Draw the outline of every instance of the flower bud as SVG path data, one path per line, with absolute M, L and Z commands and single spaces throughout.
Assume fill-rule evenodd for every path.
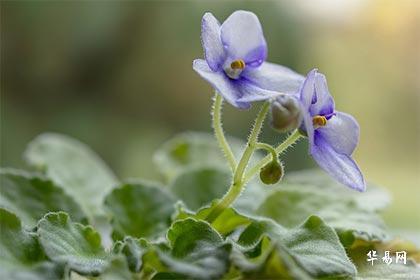
M 263 167 L 261 168 L 260 173 L 260 178 L 263 183 L 268 185 L 277 183 L 282 177 L 284 172 L 283 171 L 283 167 L 281 163 L 277 160 L 273 160 L 267 164 Z
M 280 132 L 287 132 L 297 128 L 301 125 L 302 119 L 302 114 L 299 102 L 296 98 L 286 95 L 281 95 L 276 98 L 271 104 L 271 113 L 272 119 L 271 123 L 272 127 Z

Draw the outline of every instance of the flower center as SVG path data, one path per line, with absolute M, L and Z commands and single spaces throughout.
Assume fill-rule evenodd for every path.
M 246 65 L 244 61 L 241 59 L 237 59 L 232 62 L 224 69 L 227 76 L 232 79 L 238 79 L 239 77 Z
M 315 129 L 321 127 L 325 126 L 327 124 L 327 120 L 325 116 L 318 115 L 313 117 L 313 125 Z
M 230 66 L 233 69 L 241 69 L 241 70 L 245 68 L 246 64 L 245 63 L 242 59 L 238 59 L 238 60 L 233 61 Z

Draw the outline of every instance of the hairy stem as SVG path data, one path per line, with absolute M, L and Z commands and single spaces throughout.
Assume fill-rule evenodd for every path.
M 207 221 L 211 223 L 227 208 L 234 202 L 241 192 L 244 185 L 243 175 L 251 157 L 255 149 L 262 126 L 269 108 L 269 104 L 267 101 L 262 107 L 256 118 L 255 123 L 251 131 L 248 141 L 247 145 L 237 166 L 235 170 L 233 178 L 233 182 L 228 191 L 221 200 L 209 214 L 206 218 Z
M 264 143 L 257 143 L 256 146 L 257 149 L 263 149 L 270 153 L 272 157 L 272 160 L 277 160 L 277 154 L 278 156 L 276 149 L 271 146 L 271 145 Z
M 236 167 L 236 160 L 232 151 L 227 141 L 223 130 L 221 118 L 221 114 L 223 99 L 221 95 L 216 92 L 214 98 L 214 103 L 212 109 L 212 123 L 216 139 L 226 158 L 233 173 Z
M 281 154 L 283 152 L 289 147 L 300 139 L 302 136 L 298 130 L 296 129 L 289 137 L 285 139 L 285 141 L 278 145 L 275 150 L 277 154 Z M 270 162 L 270 155 L 268 155 L 261 160 L 246 173 L 244 177 L 244 182 L 247 183 L 256 173 L 260 171 L 260 169 L 268 163 Z

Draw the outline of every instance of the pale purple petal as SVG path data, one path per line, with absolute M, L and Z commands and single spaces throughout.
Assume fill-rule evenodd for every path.
M 211 70 L 216 71 L 220 70 L 226 58 L 226 54 L 221 40 L 220 24 L 216 18 L 210 13 L 205 13 L 202 19 L 201 32 L 201 36 L 202 44 L 204 51 L 204 55 L 207 62 Z
M 242 94 L 242 97 L 237 100 L 240 102 L 250 102 L 266 100 L 277 97 L 278 96 L 285 94 L 283 93 L 277 92 L 264 89 L 261 88 L 252 83 L 247 80 L 243 79 L 240 80 L 234 82 L 238 83 L 237 84 Z
M 335 151 L 342 154 L 351 155 L 358 144 L 360 128 L 357 122 L 351 115 L 341 112 L 335 112 L 337 113 L 328 120 L 326 126 L 317 129 L 317 133 L 321 134 L 323 138 L 330 144 Z
M 334 111 L 334 101 L 328 89 L 327 83 L 326 79 L 324 75 L 320 73 L 316 73 L 315 80 L 315 90 L 316 102 L 312 104 L 310 108 L 310 112 L 312 116 L 319 115 L 327 116 L 332 114 Z
M 303 76 L 286 67 L 271 63 L 265 62 L 256 68 L 245 68 L 242 74 L 242 77 L 250 81 L 259 87 L 268 90 L 277 92 L 288 93 L 297 93 L 304 80 Z
M 314 145 L 312 147 L 312 155 L 315 160 L 321 168 L 325 170 L 328 174 L 334 178 L 339 182 L 353 189 L 360 191 L 365 191 L 366 187 L 364 179 L 362 174 L 354 160 L 349 156 L 345 154 L 337 153 L 329 143 L 320 135 L 316 132 Z
M 308 111 L 314 99 L 315 93 L 315 78 L 317 73 L 317 69 L 313 69 L 307 74 L 306 78 L 301 86 L 300 91 L 300 99 L 305 110 Z M 312 124 L 312 119 L 311 121 L 311 126 Z
M 260 22 L 254 13 L 246 11 L 236 11 L 230 15 L 221 26 L 221 39 L 225 48 L 228 53 L 229 59 L 233 60 L 238 59 L 242 59 L 247 65 L 255 67 L 261 65 L 266 58 L 267 54 L 267 47 Z
M 315 130 L 313 126 L 312 117 L 309 113 L 307 109 L 305 109 L 303 104 L 301 102 L 301 107 L 303 119 L 303 127 L 300 129 L 303 130 L 305 132 L 308 139 L 309 145 L 309 154 L 311 154 L 312 153 L 311 148 L 313 146 L 314 142 L 314 132 Z
M 217 72 L 213 72 L 209 67 L 205 60 L 199 59 L 193 60 L 193 68 L 200 76 L 206 80 L 216 89 L 218 93 L 222 95 L 226 101 L 237 108 L 246 109 L 250 107 L 250 104 L 246 102 L 237 101 L 242 95 L 236 83 L 228 78 L 222 71 Z

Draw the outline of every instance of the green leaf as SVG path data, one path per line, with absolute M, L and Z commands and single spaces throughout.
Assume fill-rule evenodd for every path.
M 300 226 L 288 231 L 280 236 L 280 240 L 285 246 L 298 263 L 302 265 L 307 272 L 314 276 L 318 277 L 329 276 L 354 275 L 356 271 L 354 266 L 347 256 L 334 230 L 328 226 L 317 216 L 311 216 Z
M 182 133 L 167 141 L 156 153 L 154 157 L 155 164 L 159 172 L 163 174 L 168 181 L 171 181 L 179 172 L 192 167 L 213 167 L 229 171 L 229 167 L 215 139 L 214 135 L 208 133 L 192 132 L 188 132 L 186 133 Z M 239 156 L 245 144 L 244 142 L 235 138 L 229 138 L 228 140 L 235 155 Z
M 307 274 L 317 278 L 327 277 L 342 278 L 347 278 L 355 275 L 356 270 L 353 264 L 349 259 L 334 230 L 328 226 L 317 216 L 310 216 L 304 223 L 297 227 L 292 229 L 287 229 L 269 220 L 263 220 L 256 221 L 247 228 L 240 236 L 238 240 L 238 244 L 245 245 L 253 244 L 267 233 L 271 240 L 275 249 L 274 256 L 281 260 L 272 259 L 273 255 L 267 260 L 264 266 L 266 270 L 267 262 L 274 262 L 280 276 L 285 277 L 285 275 L 303 275 Z
M 108 255 L 103 248 L 101 244 L 101 237 L 92 227 L 72 222 L 67 214 L 63 212 L 50 213 L 40 220 L 38 224 L 38 229 L 39 239 L 48 257 L 53 261 L 59 264 L 66 265 L 71 269 L 83 275 L 99 275 L 108 264 Z
M 231 174 L 228 172 L 213 168 L 205 167 L 203 168 L 195 168 L 191 170 L 186 170 L 174 179 L 170 186 L 171 192 L 175 194 L 177 198 L 181 199 L 190 209 L 195 210 L 210 203 L 214 199 L 222 197 L 227 191 L 229 187 L 231 179 Z
M 40 218 L 41 218 L 47 213 L 53 211 L 64 211 L 69 213 L 73 220 L 80 222 L 86 222 L 86 217 L 78 204 L 71 197 L 64 193 L 62 189 L 58 187 L 51 181 L 41 175 L 13 169 L 0 169 L 0 184 L 2 188 L 0 199 L 0 206 L 10 210 L 18 215 L 26 226 L 34 227 Z
M 193 167 L 180 172 L 171 183 L 169 188 L 174 195 L 185 203 L 188 208 L 195 211 L 206 205 L 210 204 L 213 200 L 222 198 L 223 196 L 228 190 L 231 183 L 231 175 L 229 171 L 227 171 L 212 167 Z M 257 180 L 252 180 L 245 188 L 237 200 L 233 204 L 234 208 L 245 214 L 253 214 L 259 206 L 276 187 L 264 185 Z
M 299 172 L 294 176 L 301 180 L 293 179 L 287 179 L 280 188 L 267 197 L 257 210 L 257 214 L 270 218 L 287 227 L 293 227 L 300 224 L 310 215 L 314 214 L 323 218 L 326 222 L 337 230 L 345 245 L 348 246 L 354 241 L 354 237 L 361 238 L 368 240 L 383 240 L 387 238 L 386 228 L 377 211 L 385 202 L 385 195 L 378 195 L 378 201 L 375 202 L 375 194 L 380 193 L 379 189 L 372 187 L 364 194 L 350 190 L 328 178 L 318 172 L 310 172 L 312 180 L 307 182 L 302 179 L 306 177 L 307 172 L 302 172 L 302 177 L 298 177 Z M 370 205 L 365 201 L 372 201 Z
M 129 269 L 133 272 L 140 272 L 143 264 L 142 260 L 143 254 L 147 253 L 148 247 L 147 241 L 144 239 L 137 239 L 130 237 L 126 237 L 123 241 L 119 241 L 115 243 L 113 250 L 114 254 L 121 254 L 125 256 L 128 264 Z
M 226 208 L 210 225 L 219 233 L 223 235 L 227 235 L 231 233 L 240 226 L 246 226 L 251 223 L 251 219 L 245 216 L 238 213 L 235 209 L 231 208 Z M 186 219 L 187 218 L 192 218 L 204 220 L 208 215 L 217 205 L 217 200 L 214 200 L 210 206 L 206 206 L 200 209 L 196 212 L 192 212 L 186 209 L 179 202 L 177 205 L 177 212 L 174 220 Z
M 129 271 L 128 266 L 126 260 L 121 256 L 117 256 L 119 257 L 113 257 L 109 262 L 109 264 L 100 276 L 100 280 L 132 280 L 139 279 L 141 278 L 137 278 Z
M 420 266 L 415 264 L 411 262 L 407 262 L 407 264 L 399 264 L 391 263 L 389 266 L 381 261 L 373 264 L 373 266 L 369 265 L 365 265 L 359 268 L 359 273 L 356 279 L 361 280 L 384 279 L 395 280 L 393 279 L 408 280 L 415 280 L 420 279 Z
M 167 234 L 167 237 L 171 247 L 170 252 L 164 252 L 159 249 L 159 255 L 161 260 L 169 269 L 169 271 L 178 275 L 182 275 L 186 278 L 191 279 L 215 279 L 219 278 L 228 271 L 229 265 L 229 255 L 232 245 L 224 243 L 222 238 L 208 223 L 190 218 L 183 220 L 177 221 L 172 225 Z
M 240 252 L 239 250 L 235 250 L 231 257 L 235 265 L 239 270 L 241 274 L 241 279 L 301 279 L 299 280 L 313 279 L 294 259 L 281 244 L 271 242 L 268 238 L 264 238 L 257 246 L 250 251 L 246 252 Z M 256 253 L 253 251 L 259 251 L 257 256 L 252 256 Z
M 208 203 L 215 198 L 221 198 L 228 188 L 230 184 L 230 177 L 231 171 L 215 139 L 214 135 L 206 133 L 189 132 L 180 134 L 167 142 L 157 152 L 154 158 L 157 169 L 163 174 L 168 181 L 175 185 L 174 193 L 178 195 L 186 204 L 190 208 L 195 209 Z M 259 179 L 253 179 L 246 187 L 239 198 L 234 203 L 235 208 L 242 213 L 251 214 L 255 214 L 255 211 L 270 192 L 281 185 L 266 186 L 261 183 Z M 234 154 L 239 158 L 246 144 L 242 141 L 235 138 L 228 138 L 229 142 Z M 256 151 L 250 161 L 250 165 L 254 164 L 257 160 L 261 159 L 263 155 L 260 151 Z M 199 175 L 207 174 L 209 181 L 203 186 Z M 204 196 L 201 191 L 206 191 L 208 196 Z M 210 170 L 215 170 L 209 175 Z M 192 194 L 196 195 L 195 199 Z
M 384 189 L 369 183 L 367 185 L 367 190 L 364 192 L 358 192 L 344 186 L 333 179 L 327 174 L 320 170 L 306 170 L 302 171 L 290 172 L 285 179 L 285 184 L 295 184 L 311 186 L 311 189 L 316 187 L 316 189 L 322 193 L 331 193 L 342 196 L 347 198 L 351 198 L 358 207 L 367 211 L 380 211 L 386 208 L 390 204 L 391 198 L 389 193 Z
M 175 209 L 173 206 L 175 200 L 164 187 L 152 182 L 140 181 L 142 182 L 135 182 L 123 185 L 113 190 L 105 199 L 105 204 L 112 216 L 112 221 L 113 231 L 112 235 L 114 240 L 122 240 L 126 235 L 130 235 L 134 237 L 156 237 L 164 232 L 169 227 L 171 216 Z
M 0 279 L 32 279 L 36 280 L 49 279 L 58 279 L 63 275 L 63 271 L 62 267 L 57 266 L 46 259 L 44 252 L 38 241 L 36 234 L 32 232 L 29 232 L 22 228 L 21 222 L 16 215 L 4 209 L 0 208 Z
M 114 175 L 101 159 L 88 147 L 84 144 L 70 137 L 53 133 L 47 133 L 41 135 L 36 138 L 29 144 L 25 153 L 25 158 L 30 165 L 42 171 L 58 185 L 64 188 L 66 192 L 82 205 L 86 213 L 94 215 L 102 214 L 101 208 L 103 200 L 107 193 L 116 185 L 117 181 Z
M 243 214 L 252 216 L 255 215 L 258 208 L 266 199 L 269 195 L 278 189 L 282 187 L 281 182 L 277 184 L 273 185 L 265 185 L 261 182 L 259 178 L 255 178 L 249 182 L 245 187 L 238 199 L 233 203 L 233 207 L 241 213 Z

